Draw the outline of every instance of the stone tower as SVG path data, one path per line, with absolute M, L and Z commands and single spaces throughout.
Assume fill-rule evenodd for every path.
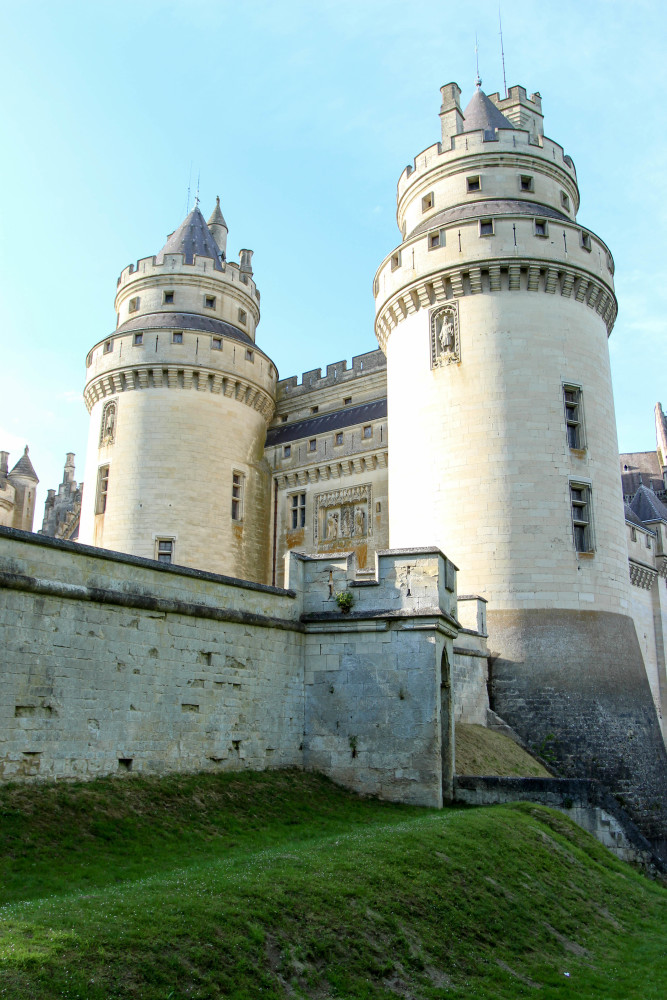
M 9 473 L 8 462 L 9 452 L 0 451 L 0 525 L 11 527 L 26 531 L 32 531 L 34 517 L 36 489 L 39 481 L 28 454 L 28 446 L 25 446 L 24 453 Z
M 115 332 L 97 343 L 88 354 L 84 397 L 91 417 L 79 540 L 84 543 L 260 582 L 267 581 L 269 556 L 270 474 L 263 452 L 267 424 L 273 414 L 277 373 L 272 361 L 255 345 L 260 296 L 253 279 L 251 250 L 240 250 L 240 264 L 226 261 L 227 228 L 218 203 L 208 225 L 196 206 L 157 254 L 125 268 L 118 279 L 116 298 L 117 326 Z
M 560 145 L 544 136 L 541 97 L 514 86 L 505 99 L 485 95 L 479 86 L 463 113 L 457 84 L 442 87 L 442 141 L 420 153 L 398 179 L 397 218 L 403 241 L 383 261 L 375 277 L 376 335 L 387 357 L 388 386 L 390 546 L 437 545 L 460 566 L 459 591 L 487 598 L 494 707 L 534 746 L 550 745 L 565 772 L 601 778 L 630 795 L 641 785 L 644 804 L 657 801 L 655 837 L 664 837 L 665 754 L 629 609 L 629 577 L 607 338 L 616 317 L 612 257 L 604 241 L 576 221 L 580 198 L 574 164 Z

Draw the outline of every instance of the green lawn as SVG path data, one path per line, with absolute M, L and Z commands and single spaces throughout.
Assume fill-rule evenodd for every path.
M 88 784 L 0 788 L 0 998 L 56 998 L 178 1000 L 189 998 L 415 998 L 523 997 L 663 1000 L 667 980 L 667 891 L 621 863 L 560 814 L 530 805 L 435 812 L 358 799 L 318 777 L 288 771 L 258 774 L 107 780 Z

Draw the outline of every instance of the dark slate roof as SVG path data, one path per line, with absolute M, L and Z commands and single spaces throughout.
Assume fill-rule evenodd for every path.
M 15 465 L 9 474 L 10 477 L 15 474 L 31 478 L 37 483 L 39 480 L 35 472 L 34 468 L 28 455 L 28 446 L 25 446 L 24 454 Z
M 485 132 L 493 132 L 497 129 L 514 129 L 513 125 L 500 111 L 480 88 L 479 86 L 464 111 L 464 132 L 483 130 Z
M 173 330 L 189 330 L 206 332 L 214 335 L 226 337 L 257 349 L 253 341 L 246 333 L 223 321 L 214 318 L 191 313 L 177 312 L 156 312 L 134 317 L 117 328 L 114 334 L 120 334 L 164 329 Z
M 629 522 L 647 531 L 646 527 L 639 517 L 635 514 L 631 507 L 628 503 L 624 503 L 625 518 L 626 522 Z
M 185 264 L 194 264 L 194 255 L 213 259 L 215 269 L 222 270 L 220 251 L 199 208 L 195 207 L 175 232 L 168 237 L 167 241 L 156 257 L 157 264 L 163 263 L 165 254 L 176 253 L 183 253 Z
M 341 410 L 334 411 L 289 424 L 280 425 L 269 429 L 267 435 L 266 446 L 278 445 L 324 433 L 346 427 L 386 417 L 387 413 L 387 400 L 386 398 L 368 403 L 355 406 L 348 406 Z
M 456 222 L 474 218 L 508 215 L 517 215 L 553 219 L 563 222 L 572 222 L 567 216 L 554 208 L 531 201 L 516 199 L 502 199 L 498 198 L 476 201 L 444 210 L 423 222 L 410 233 L 409 237 Z
M 620 460 L 623 496 L 634 496 L 639 486 L 643 484 L 656 493 L 662 493 L 665 488 L 656 451 L 650 452 L 628 453 L 620 454 Z
M 639 487 L 636 494 L 630 504 L 631 509 L 641 520 L 645 524 L 659 520 L 667 523 L 667 508 L 652 491 L 642 484 Z

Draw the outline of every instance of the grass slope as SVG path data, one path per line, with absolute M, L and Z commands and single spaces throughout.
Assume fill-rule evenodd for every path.
M 529 805 L 435 812 L 357 799 L 315 775 L 268 771 L 258 774 L 97 781 L 84 785 L 0 789 L 0 892 L 0 997 L 171 1000 L 218 998 L 480 998 L 663 998 L 667 973 L 667 891 L 617 861 L 586 834 L 556 812 Z
M 456 772 L 462 775 L 551 777 L 549 773 L 543 765 L 506 735 L 479 725 L 457 723 L 455 730 L 455 750 Z

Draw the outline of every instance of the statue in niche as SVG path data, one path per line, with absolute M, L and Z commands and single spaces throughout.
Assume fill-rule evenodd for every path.
M 328 513 L 327 522 L 327 527 L 326 540 L 333 540 L 337 539 L 338 535 L 339 514 L 336 512 Z
M 431 367 L 438 367 L 460 361 L 460 353 L 458 323 L 458 317 L 455 305 L 442 308 L 431 315 Z
M 109 445 L 114 443 L 115 437 L 116 415 L 116 402 L 113 401 L 106 404 L 103 410 L 101 425 L 100 441 L 100 445 Z
M 352 535 L 351 513 L 351 506 L 347 505 L 342 508 L 341 515 L 340 532 L 341 538 L 348 538 Z
M 356 507 L 354 515 L 354 536 L 361 536 L 365 535 L 365 514 L 362 507 Z
M 455 328 L 450 315 L 446 314 L 444 317 L 440 317 L 438 321 L 440 328 L 438 332 L 438 336 L 441 350 L 443 353 L 452 352 L 455 348 Z

